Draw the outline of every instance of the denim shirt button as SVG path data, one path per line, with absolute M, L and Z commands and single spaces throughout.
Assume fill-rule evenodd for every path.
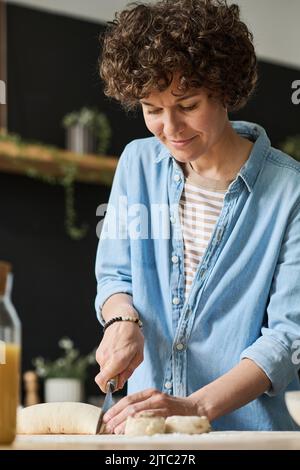
M 174 179 L 175 182 L 179 182 L 181 179 L 180 175 L 179 174 L 175 174 Z
M 171 261 L 172 259 L 172 263 L 177 264 L 179 260 L 178 256 L 174 255 L 173 257 L 172 255 Z
M 172 300 L 172 302 L 174 305 L 178 305 L 180 303 L 180 299 L 178 297 L 174 297 Z
M 172 216 L 170 218 L 170 222 L 173 224 L 177 223 L 176 222 L 176 218 Z
M 184 349 L 184 345 L 182 343 L 178 343 L 176 346 L 176 348 L 178 351 L 182 351 Z
M 166 381 L 164 386 L 165 386 L 166 389 L 169 390 L 172 388 L 172 382 L 168 381 Z

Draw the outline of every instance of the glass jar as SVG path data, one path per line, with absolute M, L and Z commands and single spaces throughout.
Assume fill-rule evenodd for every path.
M 21 337 L 21 326 L 20 321 L 10 298 L 13 278 L 10 264 L 6 262 L 0 261 L 0 444 L 10 444 L 14 439 L 16 435 L 16 425 L 17 409 L 19 405 L 20 367 Z

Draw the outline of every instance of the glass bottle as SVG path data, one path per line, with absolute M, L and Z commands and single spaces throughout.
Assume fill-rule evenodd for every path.
M 19 405 L 20 365 L 21 339 L 21 324 L 14 307 L 10 299 L 12 284 L 12 273 L 11 264 L 0 260 L 0 444 L 10 444 L 14 439 L 16 435 L 16 423 L 17 409 Z

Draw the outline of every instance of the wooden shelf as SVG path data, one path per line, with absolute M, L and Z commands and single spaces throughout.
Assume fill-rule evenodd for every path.
M 22 144 L 21 145 L 9 140 L 0 140 L 0 171 L 4 172 L 27 175 L 36 171 L 42 175 L 59 177 L 64 175 L 64 167 L 71 165 L 77 169 L 75 180 L 81 182 L 96 184 L 111 185 L 115 171 L 119 158 L 107 156 L 83 155 L 77 154 L 64 150 L 44 146 L 40 145 Z

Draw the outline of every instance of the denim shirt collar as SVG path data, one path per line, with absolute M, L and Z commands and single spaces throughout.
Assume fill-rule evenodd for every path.
M 238 134 L 254 142 L 255 142 L 253 148 L 249 157 L 238 173 L 248 188 L 249 192 L 252 192 L 257 177 L 263 165 L 271 146 L 270 141 L 264 129 L 260 126 L 256 124 L 244 121 L 230 121 L 233 128 Z M 167 158 L 173 158 L 173 157 L 169 150 L 164 145 L 160 143 L 161 148 L 155 158 L 155 162 L 158 163 Z

